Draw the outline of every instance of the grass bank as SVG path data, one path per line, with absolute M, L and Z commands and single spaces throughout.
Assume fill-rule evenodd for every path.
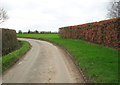
M 3 72 L 10 67 L 24 55 L 26 51 L 27 52 L 30 48 L 30 44 L 28 42 L 19 40 L 20 41 L 18 42 L 22 44 L 20 48 L 17 50 L 10 53 L 6 55 L 1 58 L 0 59 L 2 59 L 2 72 Z
M 78 40 L 64 39 L 60 38 L 57 34 L 18 34 L 17 37 L 29 38 L 33 38 L 38 39 L 48 40 L 64 47 L 69 51 L 76 60 L 78 64 L 87 77 L 89 81 L 95 83 L 95 82 L 100 83 L 98 82 L 103 83 L 117 83 L 118 81 L 118 51 L 116 49 L 110 48 L 106 48 L 103 46 L 96 45 L 88 43 L 82 40 Z

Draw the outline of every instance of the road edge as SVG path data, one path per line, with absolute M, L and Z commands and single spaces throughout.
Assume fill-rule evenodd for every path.
M 2 74 L 3 75 L 7 73 L 5 72 L 7 72 L 12 68 L 23 59 L 26 54 L 30 51 L 32 47 L 30 43 L 28 42 L 30 46 L 28 50 L 25 52 L 24 53 L 20 59 L 19 59 L 15 62 L 14 63 L 11 67 L 5 70 Z M 18 38 L 17 37 L 17 39 L 18 39 Z M 26 42 L 27 42 L 27 41 L 26 40 Z
M 51 41 L 42 39 L 38 38 L 40 39 L 30 38 L 23 38 L 26 39 L 32 39 L 45 41 L 50 43 L 56 46 L 60 49 L 64 51 L 67 55 L 69 58 L 70 56 L 70 58 L 75 65 L 78 70 L 80 75 L 82 75 L 82 77 L 84 81 L 84 83 L 90 83 L 90 82 L 86 76 L 85 75 L 85 74 L 77 63 L 77 62 L 70 52 L 64 47 L 61 45 L 55 43 Z M 22 37 L 21 36 L 21 38 L 22 38 Z

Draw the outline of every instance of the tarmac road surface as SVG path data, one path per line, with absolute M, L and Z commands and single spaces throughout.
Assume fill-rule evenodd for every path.
M 30 50 L 12 67 L 8 70 L 2 75 L 2 82 L 5 83 L 83 83 L 84 81 L 81 75 L 73 62 L 70 57 L 66 55 L 66 54 L 63 50 L 49 42 L 40 40 L 31 39 L 19 38 L 20 40 L 24 40 L 29 42 L 32 46 Z

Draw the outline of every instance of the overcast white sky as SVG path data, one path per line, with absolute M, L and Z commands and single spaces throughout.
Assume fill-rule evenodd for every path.
M 28 29 L 32 30 L 32 31 L 36 30 L 41 31 L 58 31 L 58 28 L 66 26 L 68 26 L 82 24 L 90 22 L 98 21 L 107 19 L 106 18 L 108 2 L 112 1 L 110 0 L 0 0 L 0 7 L 6 8 L 5 9 L 10 18 L 9 18 L 6 22 L 2 23 L 0 27 L 8 28 L 11 29 L 15 29 L 16 31 L 20 30 L 24 31 L 28 31 Z

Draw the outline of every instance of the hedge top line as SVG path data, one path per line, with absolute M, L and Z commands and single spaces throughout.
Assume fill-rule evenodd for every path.
M 101 25 L 102 26 L 103 24 L 102 23 L 104 23 L 105 24 L 106 23 L 107 24 L 108 23 L 109 24 L 109 23 L 115 22 L 118 23 L 118 21 L 120 22 L 120 17 L 117 18 L 114 18 L 115 19 L 103 20 L 104 21 L 92 22 L 92 23 L 85 23 L 85 24 L 80 24 L 80 25 L 66 26 L 66 27 L 62 27 L 58 29 L 67 29 L 67 28 L 72 28 L 72 27 L 91 26 L 91 25 L 93 26 L 93 25 Z M 108 22 L 110 22 L 108 23 Z
M 4 28 L 0 28 L 0 29 L 5 30 L 9 30 L 17 32 L 15 31 L 17 30 L 12 29 Z

